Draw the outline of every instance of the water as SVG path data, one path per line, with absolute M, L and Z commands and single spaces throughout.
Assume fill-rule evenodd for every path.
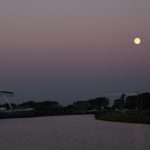
M 32 118 L 16 119 L 8 119 L 0 120 L 0 150 L 150 150 L 150 126 L 141 124 L 134 124 L 111 122 L 102 121 L 98 120 L 95 120 L 93 115 L 84 115 L 82 116 L 61 116 Z

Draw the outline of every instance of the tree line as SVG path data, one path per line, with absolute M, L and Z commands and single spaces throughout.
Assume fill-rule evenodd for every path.
M 24 102 L 20 104 L 15 104 L 13 103 L 11 104 L 14 109 L 18 109 L 33 108 L 34 110 L 35 116 L 57 115 L 62 115 L 81 114 L 89 114 L 94 113 L 97 111 L 104 111 L 102 110 L 108 111 L 125 110 L 123 109 L 138 111 L 150 111 L 150 93 L 141 93 L 143 94 L 139 94 L 131 96 L 127 96 L 124 94 L 121 95 L 119 99 L 115 99 L 113 104 L 110 108 L 109 103 L 109 99 L 106 97 L 99 97 L 87 100 L 77 101 L 73 102 L 71 105 L 63 106 L 58 103 L 60 102 L 54 101 L 40 101 L 42 102 L 30 101 Z M 2 107 L 6 107 L 4 108 L 9 109 L 9 105 L 8 104 L 4 104 L 0 106 Z
M 24 102 L 20 104 L 17 104 L 11 103 L 11 106 L 15 109 L 20 109 L 33 108 L 35 116 L 39 116 L 56 115 L 63 115 L 80 114 L 86 114 L 90 112 L 91 110 L 91 113 L 97 110 L 104 109 L 106 109 L 108 107 L 109 101 L 106 97 L 100 97 L 98 98 L 91 99 L 89 100 L 81 101 L 77 101 L 70 105 L 64 106 L 60 105 L 57 101 L 40 101 L 42 102 L 30 101 Z M 6 102 L 6 104 L 1 105 L 1 107 L 5 107 L 7 110 L 11 108 L 9 106 Z
M 124 109 L 132 110 L 141 111 L 146 111 L 150 110 L 150 93 L 143 93 L 139 94 L 130 96 L 125 96 L 123 93 L 122 96 L 118 99 L 114 100 L 114 102 L 112 108 L 115 109 L 121 110 Z

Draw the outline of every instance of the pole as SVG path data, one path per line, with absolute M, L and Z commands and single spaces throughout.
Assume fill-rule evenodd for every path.
M 143 108 L 142 103 L 142 93 L 141 95 L 141 115 L 142 113 L 143 109 L 142 106 Z
M 2 93 L 1 94 L 1 95 L 5 100 L 9 106 L 12 111 L 13 109 L 13 108 L 9 102 L 6 96 Z

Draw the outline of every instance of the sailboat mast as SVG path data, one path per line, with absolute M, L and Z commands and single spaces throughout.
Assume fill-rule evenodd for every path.
M 12 92 L 0 91 L 0 94 L 9 106 L 12 111 L 13 109 L 13 107 L 12 106 L 5 95 L 5 93 L 12 94 L 14 94 Z

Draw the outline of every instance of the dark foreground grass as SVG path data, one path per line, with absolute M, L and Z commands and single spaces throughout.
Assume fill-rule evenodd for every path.
M 112 112 L 106 113 L 98 112 L 95 114 L 95 118 L 101 120 L 109 121 L 122 122 L 133 123 L 137 123 L 150 124 L 150 115 L 146 114 L 134 113 L 118 113 Z

